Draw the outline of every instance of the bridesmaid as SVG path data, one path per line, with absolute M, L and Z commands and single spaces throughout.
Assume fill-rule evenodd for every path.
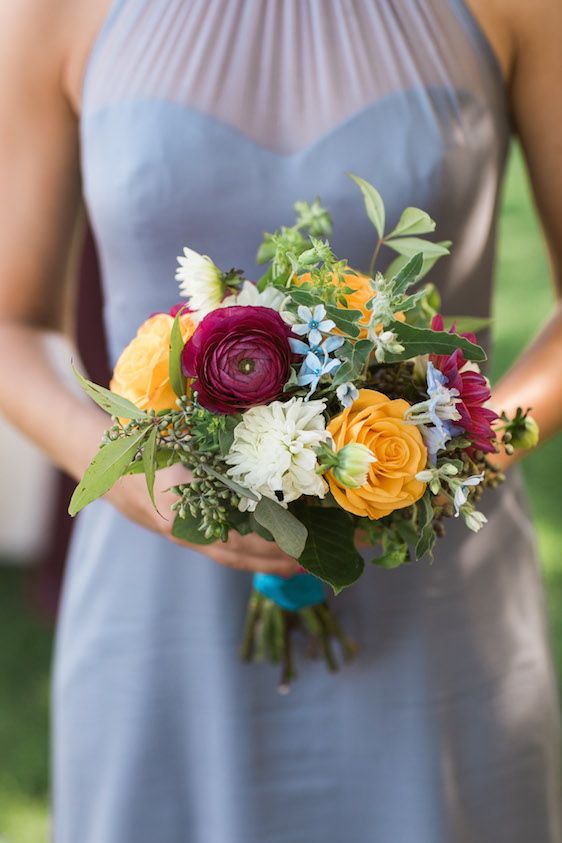
M 381 188 L 392 222 L 404 204 L 420 205 L 437 220 L 439 235 L 455 241 L 455 252 L 432 275 L 448 311 L 484 315 L 489 312 L 498 203 L 510 133 L 521 138 L 558 288 L 562 290 L 562 5 L 554 0 L 225 0 L 4 0 L 0 7 L 0 410 L 64 469 L 78 479 L 95 451 L 107 419 L 74 392 L 44 352 L 46 334 L 60 331 L 84 200 L 100 252 L 110 357 L 115 359 L 146 315 L 175 302 L 174 259 L 184 244 L 254 274 L 254 248 L 262 232 L 288 220 L 294 199 L 321 195 L 335 217 L 335 250 L 366 268 L 373 236 L 345 170 L 355 171 Z M 278 697 L 271 668 L 240 665 L 235 654 L 252 570 L 292 573 L 296 562 L 257 537 L 231 537 L 227 543 L 196 549 L 170 541 L 170 524 L 153 514 L 141 477 L 127 479 L 81 516 L 71 550 L 58 637 L 54 687 L 54 834 L 56 843 L 342 843 L 561 843 L 558 706 L 533 539 L 517 470 L 502 460 L 509 482 L 484 504 L 490 524 L 476 537 L 453 522 L 432 566 L 423 563 L 390 573 L 371 566 L 360 584 L 336 602 L 342 620 L 362 646 L 358 661 L 335 678 L 320 665 L 306 666 L 290 697 Z M 546 439 L 562 428 L 562 309 L 559 305 L 540 335 L 493 392 L 497 407 L 531 406 Z M 166 512 L 177 468 L 159 474 L 158 509 Z

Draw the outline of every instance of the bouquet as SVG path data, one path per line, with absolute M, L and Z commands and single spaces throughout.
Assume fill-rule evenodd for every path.
M 390 569 L 430 554 L 448 516 L 461 517 L 469 530 L 478 531 L 487 521 L 476 505 L 485 487 L 494 487 L 504 478 L 487 458 L 500 448 L 529 447 L 538 442 L 537 426 L 527 411 L 500 417 L 487 406 L 491 389 L 478 364 L 486 357 L 473 332 L 487 326 L 487 320 L 442 318 L 438 291 L 429 283 L 419 284 L 439 258 L 449 253 L 450 243 L 428 240 L 436 225 L 423 210 L 407 207 L 392 230 L 385 234 L 385 208 L 379 192 L 363 179 L 353 176 L 363 195 L 366 211 L 376 230 L 372 263 L 363 273 L 335 254 L 330 244 L 331 218 L 319 201 L 295 203 L 296 224 L 265 234 L 256 259 L 268 268 L 256 284 L 245 279 L 242 269 L 220 270 L 209 257 L 185 247 L 177 270 L 180 292 L 186 300 L 168 312 L 151 315 L 118 360 L 109 391 L 77 375 L 86 393 L 112 416 L 112 423 L 70 502 L 71 515 L 102 495 L 123 475 L 142 471 L 153 503 L 155 472 L 178 462 L 190 470 L 191 480 L 175 488 L 173 535 L 197 546 L 228 539 L 229 531 L 260 534 L 300 562 L 301 572 L 291 577 L 255 574 L 241 651 L 246 661 L 268 659 L 281 665 L 281 687 L 285 690 L 296 673 L 291 645 L 293 631 L 300 628 L 308 636 L 311 654 L 320 652 L 331 670 L 337 669 L 336 650 L 351 659 L 356 647 L 341 628 L 327 599 L 326 585 L 336 594 L 358 580 L 366 564 L 354 541 L 358 530 L 375 549 L 371 563 Z M 382 248 L 398 253 L 383 275 L 376 268 Z

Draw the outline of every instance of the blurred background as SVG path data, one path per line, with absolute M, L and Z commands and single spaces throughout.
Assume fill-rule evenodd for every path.
M 48 843 L 48 760 L 49 674 L 53 640 L 53 627 L 66 528 L 56 514 L 57 502 L 69 489 L 35 450 L 0 422 L 0 648 L 0 843 Z M 548 262 L 531 201 L 520 150 L 515 145 L 511 156 L 502 207 L 494 323 L 496 346 L 491 368 L 494 381 L 498 378 L 537 331 L 552 306 L 554 296 L 548 276 Z M 562 555 L 560 551 L 560 521 L 562 514 L 562 436 L 526 459 L 524 466 L 542 558 L 555 659 L 562 678 Z M 93 378 L 104 379 L 94 359 L 88 367 Z M 83 329 L 95 334 L 98 328 L 89 318 Z M 52 536 L 50 528 L 55 518 L 59 535 Z

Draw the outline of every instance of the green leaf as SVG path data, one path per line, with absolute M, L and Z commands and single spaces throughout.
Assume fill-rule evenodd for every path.
M 181 461 L 180 453 L 169 449 L 162 448 L 156 450 L 156 470 L 160 470 L 168 467 Z M 134 460 L 124 473 L 126 475 L 146 473 L 143 460 Z
M 404 237 L 395 239 L 385 239 L 385 244 L 401 255 L 411 258 L 421 252 L 424 258 L 436 258 L 449 254 L 450 241 L 443 241 L 436 243 L 416 237 Z
M 450 334 L 444 331 L 435 332 L 429 329 L 417 328 L 407 324 L 396 321 L 391 323 L 387 327 L 397 335 L 398 340 L 404 347 L 405 351 L 399 354 L 386 354 L 384 362 L 394 362 L 429 353 L 444 354 L 451 354 L 457 347 L 462 350 L 467 359 L 478 362 L 486 359 L 486 354 L 481 347 L 456 334 Z
M 258 291 L 262 292 L 273 280 L 273 270 L 271 265 L 264 274 L 260 278 L 257 283 L 257 287 Z
M 371 559 L 372 563 L 384 568 L 391 569 L 398 567 L 409 561 L 409 551 L 408 544 L 393 532 L 387 530 L 384 532 L 382 542 L 382 553 L 377 557 Z
M 321 298 L 317 295 L 308 290 L 294 287 L 289 287 L 286 292 L 296 304 L 303 305 L 310 307 L 314 307 L 316 304 L 323 303 Z
M 457 333 L 471 332 L 469 333 L 477 333 L 488 328 L 492 325 L 494 320 L 492 318 L 463 316 L 458 317 L 448 316 L 444 318 L 444 324 L 447 331 L 455 324 Z
M 265 540 L 270 542 L 274 541 L 272 534 L 261 525 L 256 519 L 253 513 L 248 513 L 249 517 L 249 523 L 252 531 L 261 537 Z
M 69 505 L 69 515 L 74 516 L 87 505 L 108 492 L 114 484 L 126 471 L 147 434 L 147 429 L 143 429 L 132 436 L 123 437 L 113 441 L 101 447 L 87 469 L 82 479 L 76 488 Z
M 393 525 L 396 532 L 405 543 L 409 545 L 415 545 L 419 537 L 416 525 L 415 520 L 409 518 L 405 519 L 398 516 L 395 520 Z
M 207 464 L 202 464 L 201 466 L 206 472 L 208 474 L 212 476 L 241 497 L 246 497 L 254 501 L 259 501 L 258 497 L 249 489 L 234 481 L 226 475 L 222 474 Z
M 362 373 L 373 350 L 373 344 L 368 340 L 360 340 L 353 344 L 349 343 L 343 346 L 338 352 L 342 355 L 346 354 L 346 359 L 344 359 L 341 366 L 335 372 L 332 383 L 334 387 L 338 386 L 349 381 L 354 382 Z
M 317 507 L 299 506 L 298 515 L 307 529 L 308 535 L 304 549 L 299 558 L 299 562 L 308 572 L 313 574 L 331 586 L 335 594 L 356 581 L 364 570 L 364 560 L 354 545 L 355 527 L 352 520 L 344 510 L 325 509 Z
M 153 505 L 156 509 L 154 494 L 154 484 L 157 465 L 156 454 L 156 443 L 158 431 L 155 425 L 151 430 L 144 445 L 142 455 L 142 460 L 146 482 L 148 492 Z
M 186 394 L 186 379 L 183 373 L 181 359 L 184 346 L 185 345 L 182 336 L 180 319 L 183 311 L 180 311 L 175 317 L 170 337 L 169 372 L 170 382 L 175 394 L 180 397 Z
M 327 317 L 333 320 L 339 330 L 348 335 L 354 338 L 358 336 L 360 332 L 360 328 L 357 323 L 363 318 L 363 314 L 358 310 L 339 308 L 334 305 L 325 305 Z
M 256 257 L 256 263 L 260 265 L 269 262 L 275 256 L 276 250 L 276 243 L 271 237 L 271 235 L 266 235 L 258 250 Z
M 88 396 L 106 412 L 113 416 L 134 420 L 140 420 L 148 418 L 148 414 L 144 411 L 138 408 L 131 402 L 127 399 L 115 393 L 84 378 L 72 363 L 72 368 L 75 376 Z
M 420 209 L 413 207 L 408 207 L 403 212 L 396 227 L 386 237 L 431 233 L 435 230 L 436 224 L 427 213 Z
M 419 537 L 415 548 L 416 558 L 420 559 L 427 554 L 431 555 L 431 551 L 436 539 L 435 531 L 432 525 L 433 515 L 433 508 L 431 500 L 431 493 L 427 490 L 424 495 L 417 503 L 418 515 L 418 525 Z
M 385 216 L 385 212 L 384 203 L 379 193 L 370 183 L 359 177 L 350 173 L 348 174 L 360 188 L 363 193 L 367 214 L 374 226 L 381 240 L 384 236 Z
M 423 254 L 419 251 L 406 263 L 392 279 L 393 291 L 397 294 L 403 294 L 411 285 L 417 281 L 423 266 Z
M 234 430 L 240 422 L 240 417 L 236 415 L 232 416 L 224 416 L 224 427 L 220 428 L 218 434 L 219 445 L 221 456 L 227 456 L 230 452 L 234 439 Z
M 184 518 L 177 514 L 172 527 L 172 535 L 176 538 L 189 543 L 203 545 L 211 544 L 217 539 L 211 538 L 207 538 L 200 529 L 198 521 L 187 510 Z
M 307 538 L 307 529 L 297 517 L 278 503 L 266 497 L 262 497 L 259 502 L 254 512 L 254 517 L 260 525 L 270 532 L 278 546 L 291 557 L 299 559 L 304 549 Z
M 401 268 L 405 266 L 410 258 L 406 255 L 398 255 L 388 266 L 385 273 L 387 277 L 392 277 L 399 272 Z M 419 273 L 417 279 L 419 281 L 423 279 L 430 271 L 441 256 L 438 255 L 433 257 L 424 257 L 421 271 Z

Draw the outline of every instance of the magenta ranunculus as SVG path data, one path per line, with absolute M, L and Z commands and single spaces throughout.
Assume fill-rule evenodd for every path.
M 467 366 L 467 361 L 461 349 L 456 349 L 451 355 L 430 355 L 431 362 L 447 377 L 447 387 L 458 389 L 460 400 L 456 407 L 460 414 L 460 419 L 456 424 L 463 429 L 472 441 L 473 448 L 490 454 L 496 450 L 493 442 L 495 435 L 492 425 L 499 417 L 494 411 L 484 406 L 491 397 L 488 381 L 480 371 L 475 371 Z M 442 315 L 438 314 L 432 319 L 432 330 L 441 331 L 445 329 Z M 469 333 L 461 334 L 470 341 L 476 342 L 476 335 Z M 449 332 L 456 333 L 454 324 Z
M 290 328 L 274 309 L 258 306 L 232 306 L 217 309 L 206 315 L 184 347 L 182 358 L 184 374 L 189 378 L 195 378 L 193 389 L 197 392 L 199 403 L 211 412 L 233 414 L 254 406 L 267 403 L 279 397 L 289 377 L 292 354 L 289 343 Z

